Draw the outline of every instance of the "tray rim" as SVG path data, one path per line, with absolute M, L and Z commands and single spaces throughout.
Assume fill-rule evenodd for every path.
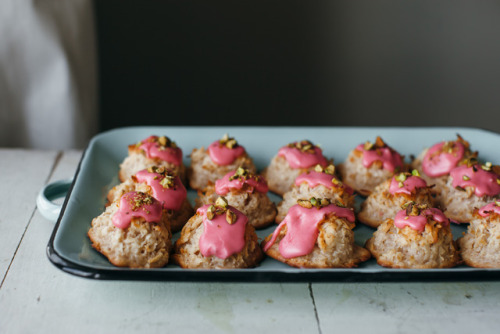
M 135 126 L 116 128 L 99 133 L 90 140 L 83 152 L 75 172 L 72 183 L 64 200 L 61 211 L 46 247 L 46 254 L 49 260 L 54 266 L 62 271 L 78 277 L 100 280 L 191 282 L 273 283 L 286 283 L 325 282 L 334 283 L 357 282 L 361 283 L 374 282 L 445 282 L 468 281 L 500 281 L 500 269 L 467 268 L 460 271 L 453 271 L 453 268 L 439 269 L 398 269 L 384 268 L 384 272 L 359 271 L 355 268 L 338 270 L 334 269 L 301 269 L 293 268 L 289 270 L 257 271 L 250 269 L 209 270 L 193 269 L 186 269 L 171 271 L 163 269 L 136 269 L 116 267 L 112 269 L 95 268 L 81 265 L 65 258 L 57 252 L 54 246 L 54 241 L 65 213 L 68 203 L 81 170 L 82 164 L 92 145 L 102 137 L 115 132 L 153 128 L 170 127 L 191 129 L 196 128 L 242 128 L 251 129 L 255 128 L 304 129 L 316 128 L 329 129 L 388 129 L 392 130 L 401 129 L 423 130 L 430 129 L 457 129 L 478 130 L 499 136 L 498 132 L 487 129 L 473 127 L 441 126 L 412 127 L 408 126 L 249 126 L 174 126 L 153 125 L 149 126 Z

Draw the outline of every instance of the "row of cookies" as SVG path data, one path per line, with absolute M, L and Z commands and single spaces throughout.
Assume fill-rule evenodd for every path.
M 323 178 L 323 181 L 330 185 L 335 184 L 335 187 L 326 187 L 332 189 L 341 190 L 339 198 L 333 198 L 330 196 L 326 196 L 322 199 L 320 204 L 329 203 L 325 206 L 328 207 L 332 205 L 329 201 L 332 201 L 337 204 L 340 204 L 340 207 L 346 206 L 350 206 L 352 203 L 352 190 L 351 190 L 340 182 L 337 178 L 333 176 L 335 171 L 334 165 L 326 166 L 327 162 L 328 163 L 324 157 L 322 157 L 321 150 L 308 142 L 305 141 L 303 142 L 294 143 L 283 148 L 280 152 L 284 150 L 284 154 L 278 154 L 273 161 L 270 166 L 266 171 L 265 175 L 269 175 L 272 174 L 273 168 L 273 162 L 278 161 L 277 166 L 279 167 L 274 169 L 281 169 L 282 173 L 280 174 L 275 173 L 276 177 L 271 179 L 275 181 L 279 175 L 287 174 L 288 171 L 291 170 L 296 173 L 291 167 L 285 165 L 285 171 L 283 174 L 283 158 L 287 155 L 287 151 L 292 152 L 292 156 L 302 155 L 306 155 L 309 161 L 314 161 L 313 164 L 317 163 L 314 171 L 311 171 L 302 176 L 309 180 L 303 182 L 299 181 L 297 184 L 301 186 L 305 183 L 309 184 L 312 181 L 309 179 L 313 179 L 312 182 L 323 182 L 321 181 Z M 226 174 L 225 177 L 227 178 L 226 183 L 232 181 L 239 180 L 240 183 L 245 184 L 245 182 L 241 182 L 242 179 L 258 180 L 260 178 L 252 175 L 250 171 L 241 168 L 236 171 L 232 171 L 233 174 Z M 279 213 L 278 216 L 277 221 L 282 221 L 288 208 L 293 204 L 293 200 L 298 196 L 301 196 L 307 198 L 312 194 L 307 195 L 301 194 L 299 195 L 300 192 L 297 192 L 295 186 L 295 192 L 294 196 L 289 196 L 288 201 L 284 201 L 280 204 L 281 212 L 281 216 Z M 222 148 L 226 147 L 231 150 L 235 147 L 241 147 L 235 143 L 234 139 L 226 137 L 219 141 L 214 143 L 213 145 Z M 144 142 L 155 143 L 153 142 L 160 143 L 162 141 L 168 143 L 172 143 L 168 140 L 156 137 L 150 137 Z M 209 195 L 204 197 L 212 197 L 212 201 L 217 191 L 211 190 L 205 191 L 204 195 L 208 194 Z M 317 196 L 315 197 L 311 196 L 311 206 L 316 206 L 314 205 L 318 202 L 317 198 L 319 198 L 318 194 L 313 194 Z M 253 193 L 253 189 L 257 188 L 255 181 L 254 184 L 249 186 L 247 184 L 245 191 L 246 192 L 251 189 Z M 210 155 L 205 152 L 201 149 L 201 160 L 207 160 L 206 157 Z M 133 153 L 135 148 L 139 147 L 145 143 L 142 142 L 131 149 Z M 244 161 L 251 161 L 248 156 L 244 156 Z M 215 174 L 213 170 L 210 171 L 212 172 L 204 174 L 210 175 Z M 208 179 L 207 175 L 197 179 Z M 219 208 L 215 211 L 223 212 L 227 212 Z M 166 180 L 160 176 L 156 176 L 157 179 Z M 195 169 L 196 163 L 191 166 L 193 170 Z M 249 200 L 246 197 L 243 202 L 245 203 Z M 165 151 L 165 149 L 159 149 L 158 152 Z M 125 162 L 131 157 L 128 157 L 122 166 L 127 164 Z M 288 186 L 280 189 L 289 189 L 289 184 Z M 378 148 L 384 147 L 379 144 L 377 147 Z M 277 182 L 278 186 L 282 184 L 282 182 Z M 266 211 L 272 212 L 272 208 Z M 257 193 L 266 193 L 262 191 L 261 192 L 257 191 Z M 251 222 L 256 220 L 252 217 Z M 309 187 L 310 189 L 314 189 L 316 187 Z M 286 205 L 282 205 L 286 202 L 289 203 Z M 283 209 L 284 206 L 287 206 L 287 209 Z M 338 190 L 334 195 L 338 195 Z M 287 199 L 287 195 L 285 193 L 285 199 Z M 213 207 L 213 205 L 209 205 L 208 207 Z M 241 155 L 241 148 L 240 153 L 237 157 Z M 182 171 L 178 174 L 182 175 Z M 307 266 L 303 264 L 299 266 Z M 293 177 L 288 179 L 292 179 L 293 184 Z M 319 242 L 319 244 L 324 243 L 324 242 Z M 135 157 L 134 159 L 136 162 L 137 160 Z M 283 229 L 279 228 L 278 231 Z M 176 144 L 170 144 L 172 146 Z M 232 166 L 233 169 L 236 166 Z M 306 201 L 303 198 L 302 201 Z M 229 212 L 233 212 L 230 209 Z M 326 168 L 321 167 L 322 165 Z M 143 151 L 145 149 L 140 149 Z M 195 153 L 196 150 L 192 152 Z M 318 162 L 318 157 L 320 157 Z M 400 174 L 400 179 L 402 174 Z M 228 179 L 233 178 L 233 180 Z M 268 196 L 263 196 L 266 198 Z M 206 200 L 209 202 L 211 200 Z M 297 160 L 297 157 L 294 158 Z M 292 192 L 294 191 L 292 188 Z M 241 203 L 241 197 L 240 200 Z M 90 237 L 90 231 L 89 234 Z

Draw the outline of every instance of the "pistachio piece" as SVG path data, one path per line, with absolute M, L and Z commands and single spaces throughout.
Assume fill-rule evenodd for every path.
M 400 188 L 403 188 L 404 187 L 404 183 L 400 181 L 398 184 L 399 189 Z
M 368 141 L 366 141 L 364 145 L 364 148 L 366 151 L 371 150 L 374 146 L 374 144 Z
M 154 173 L 155 171 L 155 170 L 154 166 L 151 166 L 147 168 L 147 171 L 150 173 Z
M 160 182 L 160 183 L 163 187 L 164 188 L 171 188 L 173 187 L 175 183 L 174 181 L 174 177 L 170 175 L 165 175 L 165 176 Z
M 325 173 L 330 175 L 334 175 L 335 171 L 335 166 L 333 165 L 329 165 L 324 169 Z
M 323 167 L 319 164 L 317 164 L 314 169 L 315 172 L 322 173 L 323 171 Z
M 414 169 L 413 169 L 411 173 L 414 177 L 415 176 L 420 177 L 421 176 L 418 170 Z
M 314 197 L 310 198 L 310 203 L 314 206 L 318 206 L 320 205 L 319 201 L 315 198 Z
M 405 203 L 400 207 L 403 209 L 407 209 L 408 206 L 413 205 L 416 203 L 413 201 L 409 201 Z
M 469 181 L 470 179 L 470 177 L 466 175 L 463 175 L 462 179 L 465 181 Z
M 322 200 L 321 198 L 320 204 L 323 208 L 323 206 L 327 206 L 331 203 L 330 202 L 328 199 L 324 198 Z
M 301 206 L 302 207 L 309 209 L 312 208 L 312 205 L 310 201 L 309 200 L 299 199 L 298 201 L 297 199 L 297 204 Z
M 407 178 L 405 173 L 401 173 L 397 175 L 396 174 L 395 179 L 397 181 L 402 182 L 406 181 Z
M 167 145 L 169 141 L 169 140 L 166 136 L 162 136 L 158 138 L 158 143 L 162 146 L 167 146 Z
M 222 208 L 226 208 L 228 204 L 227 200 L 224 197 L 220 196 L 216 199 L 215 205 L 220 207 Z
M 500 207 L 500 201 L 495 201 L 495 205 L 499 207 Z
M 237 219 L 237 215 L 232 211 L 231 210 L 227 210 L 226 213 L 226 221 L 230 224 L 231 224 L 235 223 Z

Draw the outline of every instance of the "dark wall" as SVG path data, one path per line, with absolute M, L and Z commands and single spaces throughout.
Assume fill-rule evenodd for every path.
M 100 68 L 101 129 L 130 125 L 214 125 L 219 124 L 286 125 L 441 125 L 481 127 L 500 131 L 500 1 L 471 2 L 467 1 L 438 2 L 434 1 L 237 1 L 95 0 L 98 33 Z

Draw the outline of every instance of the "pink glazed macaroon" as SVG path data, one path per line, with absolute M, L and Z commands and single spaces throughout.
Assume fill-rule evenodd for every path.
M 415 204 L 422 204 L 430 207 L 434 207 L 434 200 L 431 192 L 431 188 L 427 186 L 425 180 L 421 178 L 417 170 L 413 170 L 412 173 L 401 173 L 394 176 L 380 184 L 375 189 L 366 199 L 361 205 L 361 209 L 358 215 L 358 220 L 371 227 L 376 228 L 388 218 L 393 218 L 405 203 L 411 202 Z
M 257 172 L 253 161 L 247 153 L 244 147 L 240 145 L 235 139 L 225 134 L 222 139 L 215 141 L 209 145 L 207 149 L 203 147 L 193 150 L 191 154 L 191 166 L 188 170 L 189 183 L 191 188 L 201 190 L 211 184 L 215 184 L 216 180 L 221 179 L 224 175 L 241 167 L 246 169 L 253 173 Z
M 216 200 L 218 196 L 224 196 L 229 204 L 246 215 L 253 226 L 258 229 L 266 227 L 272 223 L 276 216 L 276 205 L 267 197 L 268 188 L 267 183 L 262 176 L 253 174 L 248 170 L 241 167 L 236 170 L 228 173 L 222 178 L 216 181 L 215 185 L 210 185 L 202 191 L 198 191 L 199 196 L 196 200 L 196 206 L 200 207 L 206 204 L 212 203 Z
M 500 166 L 493 166 L 490 162 L 483 165 L 478 163 L 475 159 L 469 159 L 466 163 L 451 170 L 446 184 L 445 184 L 441 193 L 441 204 L 446 215 L 451 219 L 458 222 L 469 222 L 474 216 L 474 210 L 482 207 L 500 198 Z
M 339 207 L 330 203 L 327 199 L 311 198 L 307 200 L 299 200 L 297 204 L 291 207 L 286 216 L 271 235 L 265 238 L 262 244 L 264 252 L 270 257 L 294 267 L 305 268 L 349 268 L 357 266 L 361 262 L 368 260 L 370 256 L 368 251 L 354 243 L 354 233 L 351 229 L 354 227 L 355 217 L 352 209 Z
M 426 269 L 433 268 L 449 268 L 457 265 L 461 262 L 457 248 L 453 238 L 448 218 L 438 209 L 420 205 L 409 204 L 406 208 L 398 212 L 393 219 L 388 219 L 377 228 L 372 237 L 368 239 L 365 246 L 376 259 L 378 264 L 385 267 L 398 268 Z
M 131 191 L 138 191 L 146 193 L 152 196 L 161 203 L 169 221 L 172 232 L 180 231 L 184 225 L 193 214 L 193 209 L 187 198 L 187 191 L 179 177 L 164 167 L 153 166 L 138 172 L 124 182 L 112 188 L 109 192 L 107 197 L 109 203 L 116 201 L 124 194 Z
M 335 174 L 335 168 L 333 164 L 323 168 L 320 164 L 315 166 L 314 170 L 307 171 L 301 174 L 296 178 L 291 190 L 287 192 L 283 195 L 283 201 L 278 204 L 278 213 L 276 217 L 276 222 L 279 223 L 283 220 L 291 207 L 296 204 L 298 199 L 308 199 L 312 197 L 319 198 L 325 198 L 336 205 L 344 207 L 354 207 L 354 199 L 353 190 L 338 179 Z
M 324 157 L 320 147 L 307 140 L 294 142 L 280 148 L 277 155 L 271 161 L 269 166 L 262 172 L 267 181 L 271 191 L 281 196 L 292 188 L 296 178 L 301 174 L 312 169 L 317 165 L 325 167 L 332 162 Z
M 104 255 L 114 266 L 136 268 L 155 268 L 162 267 L 168 262 L 170 252 L 172 247 L 170 225 L 160 202 L 148 194 L 140 192 L 127 192 L 106 208 L 105 212 L 92 220 L 91 227 L 88 232 L 88 236 L 92 242 L 92 247 Z
M 160 137 L 153 135 L 135 144 L 127 146 L 129 155 L 124 160 L 120 166 L 119 178 L 122 183 L 139 171 L 154 166 L 162 166 L 179 176 L 182 182 L 186 183 L 186 169 L 182 161 L 183 155 L 181 148 L 178 147 L 176 143 L 165 136 Z
M 172 257 L 175 263 L 183 268 L 202 269 L 234 269 L 256 267 L 263 257 L 255 230 L 243 213 L 229 205 L 225 198 L 219 197 L 215 203 L 205 205 L 199 208 L 195 214 L 182 229 L 181 235 L 175 244 L 175 251 Z
M 500 201 L 496 201 L 486 205 L 475 211 L 474 216 L 468 227 L 467 234 L 457 240 L 461 253 L 462 258 L 467 265 L 480 268 L 500 268 Z
M 344 163 L 338 166 L 343 182 L 352 188 L 358 193 L 366 197 L 373 192 L 376 186 L 398 173 L 406 171 L 407 167 L 403 161 L 403 156 L 390 147 L 379 137 L 377 137 L 375 143 L 369 142 L 368 141 L 363 144 L 358 145 L 355 149 L 350 152 Z
M 472 158 L 477 158 L 477 152 L 472 152 L 468 141 L 464 140 L 461 136 L 457 134 L 457 139 L 453 141 L 443 141 L 435 144 L 429 148 L 423 150 L 411 164 L 412 168 L 417 169 L 420 173 L 422 178 L 426 181 L 429 186 L 433 186 L 432 191 L 436 198 L 436 204 L 441 205 L 442 201 L 441 194 L 447 182 L 450 171 L 455 168 L 465 163 Z

